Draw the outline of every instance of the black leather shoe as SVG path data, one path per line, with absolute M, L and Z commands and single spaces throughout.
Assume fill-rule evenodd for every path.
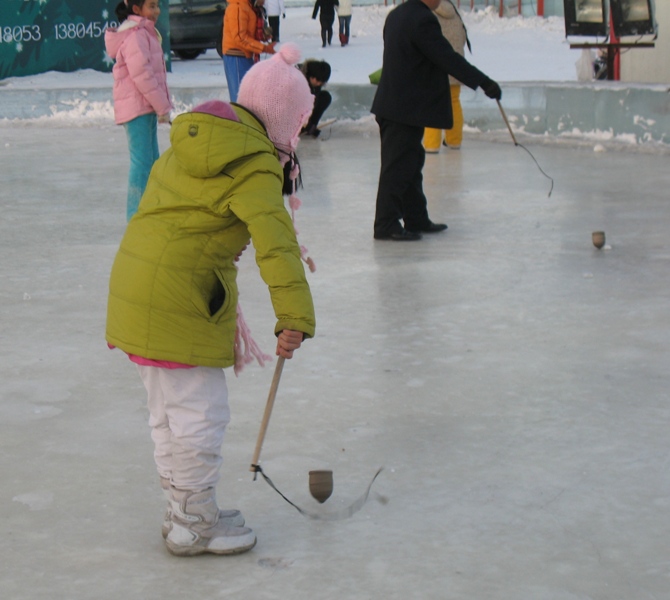
M 402 231 L 386 234 L 375 234 L 373 239 L 380 240 L 405 241 L 417 241 L 422 239 L 421 233 L 408 231 L 403 229 Z
M 441 224 L 429 222 L 429 224 L 422 228 L 418 229 L 418 232 L 431 234 L 432 233 L 442 232 L 448 228 L 447 224 Z

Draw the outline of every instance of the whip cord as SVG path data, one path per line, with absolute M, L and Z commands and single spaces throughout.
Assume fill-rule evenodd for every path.
M 309 511 L 300 507 L 289 499 L 279 490 L 268 476 L 263 471 L 260 465 L 253 465 L 254 469 L 254 481 L 256 477 L 259 472 L 264 479 L 285 501 L 296 509 L 302 515 L 315 520 L 332 521 L 348 518 L 360 510 L 368 500 L 372 486 L 374 482 L 383 469 L 383 467 L 379 468 L 368 485 L 363 495 L 346 508 L 334 512 L 321 514 Z M 381 501 L 385 502 L 386 498 L 380 497 Z

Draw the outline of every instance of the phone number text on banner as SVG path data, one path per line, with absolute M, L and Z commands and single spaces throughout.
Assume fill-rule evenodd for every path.
M 119 0 L 3 0 L 0 4 L 0 79 L 15 76 L 22 76 L 52 71 L 68 72 L 83 69 L 93 69 L 101 71 L 111 71 L 113 62 L 105 51 L 104 38 L 105 28 L 119 26 L 114 10 Z M 168 19 L 167 0 L 163 0 L 166 5 L 157 26 L 165 32 L 164 39 L 168 37 Z

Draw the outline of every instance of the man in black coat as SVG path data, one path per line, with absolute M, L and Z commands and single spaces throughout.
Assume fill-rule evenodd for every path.
M 434 233 L 446 230 L 448 225 L 432 223 L 428 215 L 426 198 L 423 192 L 422 171 L 425 160 L 425 153 L 422 143 L 424 128 L 449 129 L 453 123 L 448 75 L 452 75 L 462 83 L 473 89 L 481 87 L 488 97 L 499 100 L 502 94 L 499 85 L 473 66 L 456 52 L 442 34 L 438 20 L 432 11 L 439 5 L 440 0 L 407 0 L 389 13 L 384 26 L 384 47 L 382 75 L 371 109 L 380 128 L 381 144 L 381 165 L 374 228 L 374 239 L 409 241 L 421 239 L 423 233 Z

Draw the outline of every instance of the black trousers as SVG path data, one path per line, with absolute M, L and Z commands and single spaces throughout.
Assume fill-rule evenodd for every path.
M 324 113 L 331 103 L 332 97 L 328 91 L 320 90 L 315 95 L 314 107 L 306 127 L 308 129 L 313 126 L 316 127 Z
M 326 44 L 330 45 L 332 41 L 333 31 L 334 17 L 334 13 L 331 15 L 327 15 L 324 17 L 322 12 L 320 19 L 321 31 L 322 46 L 326 46 Z
M 423 191 L 423 182 L 422 171 L 425 160 L 425 153 L 422 143 L 424 129 L 377 117 L 377 122 L 380 128 L 381 146 L 381 166 L 377 196 L 374 229 L 375 235 L 383 235 L 401 232 L 403 228 L 402 221 L 406 230 L 415 231 L 425 228 L 430 222 L 427 210 L 427 201 Z
M 281 16 L 268 16 L 268 23 L 272 30 L 273 31 L 272 36 L 272 41 L 279 42 L 280 17 Z

